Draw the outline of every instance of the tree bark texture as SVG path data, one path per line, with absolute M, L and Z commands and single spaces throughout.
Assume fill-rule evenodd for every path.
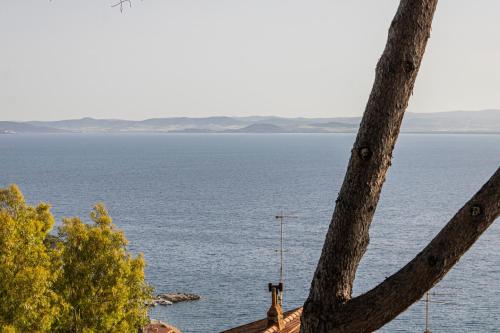
M 415 81 L 430 33 L 432 20 L 438 0 L 401 0 L 399 7 L 389 29 L 387 44 L 376 68 L 375 81 L 364 114 L 352 152 L 345 178 L 336 202 L 336 205 L 319 262 L 312 281 L 309 296 L 305 304 L 302 319 L 302 331 L 306 333 L 335 331 L 334 326 L 339 309 L 351 299 L 353 282 L 358 265 L 367 248 L 369 241 L 369 229 L 391 159 L 393 150 Z M 366 330 L 350 330 L 346 328 L 345 332 L 363 332 Z
M 411 261 L 400 270 L 366 293 L 352 299 L 337 308 L 336 312 L 326 326 L 328 329 L 320 332 L 371 332 L 383 326 L 424 296 L 424 294 L 443 278 L 448 271 L 456 264 L 461 257 L 500 214 L 500 167 L 489 180 L 455 215 L 429 244 Z

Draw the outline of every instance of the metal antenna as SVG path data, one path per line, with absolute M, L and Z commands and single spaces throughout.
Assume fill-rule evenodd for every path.
M 284 253 L 283 240 L 284 236 L 283 231 L 283 223 L 285 219 L 292 218 L 297 218 L 297 216 L 291 215 L 285 215 L 283 211 L 281 209 L 281 213 L 275 216 L 275 219 L 279 221 L 280 225 L 280 250 L 279 248 L 280 254 L 280 278 L 279 282 L 283 285 L 284 275 L 284 264 L 283 251 Z M 282 304 L 282 297 L 283 291 L 282 289 L 279 295 L 279 300 L 281 306 Z
M 426 293 L 425 306 L 425 329 L 424 333 L 431 333 L 431 332 L 428 327 L 429 325 L 429 308 L 430 298 L 428 290 Z
M 425 297 L 418 301 L 426 303 L 425 304 L 425 328 L 424 333 L 431 333 L 433 332 L 429 329 L 430 315 L 430 304 L 432 303 L 448 305 L 457 305 L 459 304 L 451 300 L 442 299 L 443 296 L 455 296 L 455 293 L 441 292 L 427 291 L 425 295 Z M 431 296 L 435 297 L 431 300 Z M 436 299 L 437 296 L 437 301 Z

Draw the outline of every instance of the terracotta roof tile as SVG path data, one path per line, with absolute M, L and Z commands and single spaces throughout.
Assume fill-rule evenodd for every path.
M 300 320 L 302 313 L 302 307 L 295 309 L 284 313 L 284 317 L 285 327 L 280 331 L 276 325 L 267 328 L 267 319 L 260 320 L 241 326 L 234 328 L 221 332 L 222 333 L 287 333 L 300 333 Z
M 175 327 L 159 321 L 155 321 L 145 326 L 142 332 L 145 333 L 180 333 L 182 332 Z

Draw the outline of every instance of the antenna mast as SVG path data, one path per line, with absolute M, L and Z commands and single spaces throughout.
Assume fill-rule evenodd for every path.
M 429 292 L 426 292 L 425 307 L 425 329 L 424 333 L 433 333 L 429 330 L 428 326 L 429 322 L 429 307 L 430 299 Z
M 284 281 L 284 259 L 283 254 L 284 250 L 283 241 L 284 236 L 283 229 L 283 224 L 285 219 L 292 218 L 297 218 L 297 216 L 291 215 L 285 215 L 283 211 L 281 209 L 281 213 L 275 216 L 275 218 L 280 224 L 280 250 L 279 248 L 280 256 L 280 277 L 279 281 L 282 285 Z M 278 296 L 278 298 L 280 305 L 282 305 L 283 293 L 283 288 Z
M 452 293 L 447 293 L 427 291 L 425 295 L 425 296 L 426 297 L 419 300 L 425 303 L 425 328 L 424 333 L 431 333 L 433 332 L 429 329 L 430 317 L 430 305 L 431 303 L 452 304 L 454 304 L 449 302 L 451 301 L 441 300 L 440 301 L 439 296 L 454 296 L 454 294 Z M 431 300 L 431 296 L 437 296 L 439 300 Z

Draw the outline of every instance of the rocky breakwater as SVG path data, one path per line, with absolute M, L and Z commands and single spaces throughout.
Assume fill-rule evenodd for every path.
M 195 294 L 185 293 L 167 293 L 163 294 L 160 294 L 155 297 L 146 304 L 149 306 L 164 305 L 162 306 L 170 305 L 181 302 L 199 300 L 200 296 Z

